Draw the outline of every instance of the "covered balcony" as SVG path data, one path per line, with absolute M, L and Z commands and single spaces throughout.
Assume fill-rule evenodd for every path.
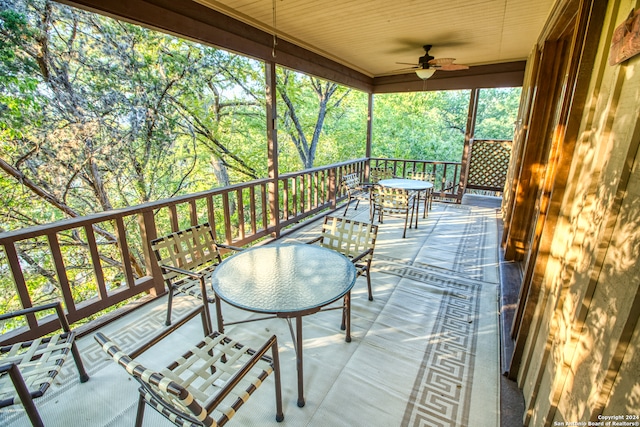
M 296 354 L 286 319 L 268 319 L 226 327 L 226 334 L 256 348 L 270 334 L 278 335 L 283 389 L 284 425 L 412 425 L 417 422 L 432 425 L 501 425 L 500 404 L 501 390 L 500 315 L 499 197 L 466 196 L 462 204 L 436 201 L 424 217 L 421 203 L 417 227 L 408 228 L 406 238 L 402 239 L 403 218 L 385 217 L 378 232 L 371 273 L 373 300 L 368 300 L 366 277 L 358 278 L 351 294 L 351 342 L 345 342 L 338 311 L 323 311 L 303 317 L 304 379 L 305 407 L 296 406 Z M 134 425 L 138 385 L 100 349 L 92 336 L 99 331 L 129 352 L 164 326 L 167 299 L 161 282 L 156 296 L 144 297 L 126 307 L 77 328 L 81 336 L 77 343 L 91 380 L 80 384 L 73 362 L 68 362 L 49 392 L 35 401 L 45 425 Z M 193 319 L 137 358 L 149 368 L 159 370 L 203 338 L 201 321 Z M 268 379 L 231 421 L 231 425 L 276 425 L 272 377 Z M 309 219 L 297 228 L 284 230 L 279 240 L 256 244 L 305 243 L 319 235 L 322 219 Z M 1 412 L 2 425 L 17 427 L 31 425 L 20 405 Z M 262 316 L 222 304 L 225 322 L 244 321 Z M 199 303 L 194 297 L 181 295 L 174 300 L 174 318 L 178 319 Z M 170 201 L 168 206 L 136 207 L 140 225 L 156 208 L 181 212 L 179 201 Z M 357 210 L 350 206 L 347 217 L 359 221 L 369 221 L 369 207 L 361 202 Z M 517 421 L 522 402 L 515 394 L 519 406 L 507 408 L 502 417 L 502 426 Z M 147 409 L 144 425 L 169 425 L 155 410 Z M 119 291 L 126 292 L 154 281 L 153 272 Z M 96 229 L 98 219 L 83 218 L 83 230 Z M 345 205 L 340 203 L 327 213 L 343 217 Z M 70 316 L 91 308 L 89 303 L 70 311 Z M 199 204 L 193 199 L 180 201 L 191 207 Z M 112 298 L 122 298 L 108 289 L 104 294 Z M 238 189 L 225 189 L 225 194 L 235 196 Z M 120 212 L 111 221 L 126 221 Z M 246 238 L 250 233 L 250 223 L 246 225 Z M 96 307 L 107 302 L 95 300 Z
M 637 12 L 632 1 L 561 0 L 554 2 L 502 2 L 499 17 L 459 13 L 456 4 L 442 4 L 444 30 L 465 20 L 475 42 L 498 32 L 504 42 L 498 49 L 503 54 L 529 17 L 544 17 L 526 52 L 512 60 L 486 56 L 486 62 L 469 54 L 471 69 L 437 73 L 424 81 L 413 73 L 388 74 L 385 70 L 394 60 L 380 52 L 358 59 L 363 45 L 347 41 L 349 11 L 336 1 L 330 10 L 340 18 L 330 32 L 318 27 L 310 34 L 277 31 L 295 22 L 301 10 L 278 15 L 279 1 L 260 8 L 262 15 L 223 2 L 157 1 L 106 2 L 89 0 L 63 2 L 240 53 L 266 62 L 268 177 L 127 208 L 105 211 L 0 234 L 5 275 L 11 275 L 21 307 L 30 307 L 37 298 L 27 279 L 28 248 L 38 248 L 60 285 L 60 298 L 79 337 L 79 345 L 92 379 L 80 385 L 69 362 L 55 387 L 36 403 L 47 425 L 80 419 L 88 425 L 130 425 L 135 417 L 136 385 L 98 350 L 92 335 L 101 330 L 127 347 L 144 336 L 145 327 L 161 328 L 167 293 L 149 243 L 159 236 L 207 221 L 214 226 L 218 242 L 245 247 L 306 240 L 315 234 L 319 219 L 326 214 L 342 215 L 345 197 L 339 178 L 353 172 L 365 183 L 373 167 L 382 166 L 403 178 L 417 171 L 435 173 L 434 208 L 401 238 L 398 219 L 382 223 L 372 271 L 374 301 L 367 301 L 363 277 L 358 279 L 353 291 L 352 343 L 345 343 L 336 311 L 305 316 L 305 408 L 295 407 L 295 352 L 286 322 L 281 319 L 239 324 L 228 330 L 251 344 L 258 334 L 277 334 L 282 358 L 285 422 L 297 425 L 507 425 L 550 426 L 623 419 L 630 423 L 638 423 L 640 286 L 638 209 L 639 161 Z M 520 86 L 524 87 L 507 167 L 488 167 L 492 154 L 474 165 L 474 140 L 472 94 L 461 162 L 432 162 L 425 159 L 378 158 L 371 155 L 374 94 L 466 88 L 476 94 L 483 87 Z M 365 157 L 337 164 L 279 174 L 277 115 L 274 99 L 277 66 L 315 75 L 366 92 L 368 103 Z M 231 423 L 275 423 L 272 383 L 268 380 Z M 395 41 L 413 39 L 416 2 L 401 2 L 385 13 L 364 7 L 360 14 L 373 22 L 379 14 L 405 32 L 394 35 Z M 75 261 L 60 251 L 63 238 L 77 243 L 74 255 L 90 264 L 95 287 L 90 294 L 76 295 L 69 279 Z M 202 335 L 195 320 L 144 356 L 147 363 L 170 361 L 169 350 Z M 472 206 L 471 189 L 500 192 L 499 207 Z M 29 425 L 19 405 L 0 411 L 1 423 L 14 426 Z M 3 335 L 4 343 L 29 338 L 19 327 Z M 243 320 L 248 313 L 223 305 L 227 318 Z M 379 19 L 367 34 L 370 39 L 388 33 Z M 51 333 L 53 325 L 45 317 L 38 331 Z M 148 424 L 160 423 L 160 418 L 148 409 Z M 185 312 L 190 300 L 181 298 L 177 312 Z M 365 207 L 349 214 L 368 220 Z M 322 35 L 338 37 L 323 44 Z M 505 171 L 496 183 L 495 170 Z

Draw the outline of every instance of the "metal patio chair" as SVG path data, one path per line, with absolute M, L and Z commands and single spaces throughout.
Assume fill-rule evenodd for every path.
M 416 204 L 420 202 L 420 200 L 424 200 L 424 210 L 423 214 L 425 218 L 428 214 L 428 210 L 432 210 L 433 196 L 433 188 L 426 190 L 423 195 L 421 190 L 417 196 L 418 200 L 416 200 Z M 413 172 L 408 175 L 408 178 L 427 182 L 434 183 L 434 177 L 432 173 L 426 172 Z
M 369 173 L 369 183 L 372 185 L 377 184 L 381 180 L 394 178 L 394 174 L 393 169 L 389 168 L 381 167 L 371 167 Z
M 370 220 L 372 224 L 376 215 L 378 216 L 378 220 L 381 224 L 385 215 L 404 217 L 404 225 L 403 238 L 405 238 L 407 226 L 409 224 L 413 222 L 414 209 L 415 203 L 415 196 L 406 190 L 388 187 L 377 186 L 373 188 L 371 198 L 371 209 Z M 409 220 L 409 215 L 411 215 L 411 222 Z
M 208 303 L 214 303 L 214 297 L 209 295 L 206 290 L 206 282 L 212 272 L 222 261 L 220 249 L 241 250 L 241 248 L 215 243 L 213 231 L 208 222 L 152 240 L 151 245 L 168 288 L 168 301 L 166 322 L 167 326 L 171 324 L 172 306 L 174 294 L 182 293 L 195 297 Z M 205 311 L 210 328 L 212 324 L 208 304 L 205 304 Z
M 202 317 L 205 338 L 165 368 L 159 371 L 147 368 L 136 360 L 139 355 L 151 348 L 186 322 L 183 318 L 156 335 L 130 354 L 126 354 L 110 339 L 102 333 L 96 333 L 94 338 L 109 356 L 140 384 L 136 421 L 136 427 L 142 426 L 146 404 L 150 406 L 177 426 L 224 426 L 248 400 L 264 381 L 273 373 L 275 383 L 276 419 L 279 423 L 283 418 L 280 372 L 277 338 L 274 334 L 257 351 L 245 346 L 218 332 L 209 333 L 203 304 L 190 313 L 189 319 L 200 313 Z
M 375 248 L 375 244 L 378 230 L 378 226 L 370 223 L 357 221 L 333 216 L 325 216 L 320 236 L 306 243 L 317 244 L 323 247 L 335 250 L 348 257 L 353 262 L 357 272 L 357 277 L 365 276 L 367 280 L 368 292 L 368 299 L 373 301 L 370 273 L 370 268 Z
M 360 200 L 368 202 L 370 197 L 368 189 L 362 186 L 360 182 L 360 179 L 357 173 L 351 173 L 343 176 L 341 180 L 341 185 L 342 189 L 346 192 L 348 198 L 344 213 L 343 215 L 346 216 L 347 212 L 352 201 L 355 200 L 356 202 L 354 210 L 357 210 Z
M 84 383 L 89 380 L 75 343 L 75 333 L 70 327 L 60 302 L 56 302 L 0 315 L 0 322 L 17 317 L 44 311 L 55 311 L 62 332 L 28 341 L 19 342 L 0 346 L 0 409 L 21 402 L 33 426 L 40 426 L 44 425 L 35 405 L 33 399 L 43 396 L 49 388 L 60 371 L 67 357 L 71 354 L 75 362 L 79 374 L 80 382 Z

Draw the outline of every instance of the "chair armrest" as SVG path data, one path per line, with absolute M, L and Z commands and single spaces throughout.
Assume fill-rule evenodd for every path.
M 70 332 L 70 327 L 65 314 L 59 301 L 55 302 L 32 307 L 12 312 L 5 313 L 0 315 L 0 321 L 16 317 L 23 316 L 27 314 L 34 313 L 42 311 L 55 309 L 56 314 L 62 328 L 66 332 Z
M 163 269 L 180 273 L 195 279 L 200 279 L 204 278 L 204 275 L 199 273 L 194 272 L 180 268 L 168 265 L 163 264 L 159 264 L 159 266 Z
M 130 358 L 135 359 L 176 330 L 198 315 L 202 316 L 202 324 L 205 336 L 213 332 L 208 329 L 204 306 L 205 305 L 198 305 L 177 321 L 172 322 L 172 324 L 156 333 L 137 347 L 127 353 Z M 102 346 L 106 340 L 102 334 L 98 332 L 94 335 L 94 339 Z
M 355 263 L 364 257 L 373 252 L 373 251 L 371 248 L 369 249 L 355 257 L 350 260 L 354 263 Z
M 313 244 L 318 242 L 322 240 L 324 238 L 321 236 L 318 237 L 313 239 L 304 243 L 308 244 Z
M 235 251 L 242 251 L 245 249 L 243 248 L 230 245 L 216 243 L 216 247 L 217 245 L 218 247 Z

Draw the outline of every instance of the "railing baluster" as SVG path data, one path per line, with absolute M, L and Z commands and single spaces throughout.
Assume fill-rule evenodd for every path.
M 216 236 L 215 235 L 216 225 L 215 214 L 215 210 L 213 198 L 213 195 L 209 195 L 206 197 L 207 209 L 207 218 L 212 230 L 214 230 L 214 237 L 218 237 Z
M 116 224 L 116 233 L 118 241 L 118 245 L 120 252 L 122 260 L 122 264 L 128 286 L 131 289 L 135 287 L 135 281 L 132 267 L 131 262 L 131 256 L 127 240 L 127 236 L 123 218 L 119 216 L 115 218 Z
M 257 231 L 256 211 L 255 194 L 255 188 L 256 187 L 253 186 L 249 187 L 250 209 L 250 217 L 251 233 L 256 235 Z
M 179 228 L 179 223 L 177 211 L 177 204 L 173 204 L 169 206 L 169 217 L 171 225 L 171 229 L 173 233 L 174 232 L 179 231 L 180 227 Z
M 145 210 L 138 215 L 138 223 L 140 231 L 146 274 L 154 278 L 152 291 L 151 292 L 155 297 L 165 293 L 165 286 L 161 271 L 151 248 L 150 242 L 158 237 L 157 228 L 155 221 L 155 216 L 153 210 Z
M 242 189 L 238 189 L 235 193 L 236 193 L 236 206 L 238 222 L 237 226 L 238 228 L 238 235 L 240 240 L 245 240 L 245 227 L 244 208 L 244 204 L 243 193 Z
M 266 231 L 270 229 L 269 214 L 269 205 L 267 197 L 268 189 L 267 185 L 264 183 L 260 185 L 261 191 L 261 199 L 262 221 L 263 229 Z
M 14 243 L 5 243 L 3 246 L 16 287 L 16 290 L 22 306 L 22 308 L 31 308 L 33 305 L 21 266 L 17 251 Z M 37 329 L 37 322 L 34 314 L 30 314 L 26 316 L 30 329 Z
M 223 206 L 223 210 L 225 233 L 225 239 L 227 244 L 231 244 L 233 241 L 231 221 L 231 217 L 229 201 L 229 194 L 230 193 L 226 192 L 222 194 Z
M 96 280 L 99 297 L 102 301 L 107 299 L 107 293 L 101 261 L 92 225 L 85 225 L 84 227 L 94 272 Z
M 71 318 L 74 318 L 76 313 L 76 306 L 71 292 L 70 285 L 67 274 L 57 235 L 56 233 L 49 233 L 47 236 L 51 253 L 64 302 L 68 313 Z
M 196 199 L 189 201 L 190 223 L 193 226 L 198 225 L 198 219 L 197 210 Z

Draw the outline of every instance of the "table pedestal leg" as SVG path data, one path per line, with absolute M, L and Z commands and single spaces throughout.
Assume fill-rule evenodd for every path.
M 298 398 L 297 405 L 302 408 L 305 404 L 304 394 L 303 377 L 303 362 L 302 353 L 303 349 L 302 328 L 302 317 L 297 315 L 296 320 L 296 336 L 295 340 L 296 350 L 296 359 L 298 382 Z

